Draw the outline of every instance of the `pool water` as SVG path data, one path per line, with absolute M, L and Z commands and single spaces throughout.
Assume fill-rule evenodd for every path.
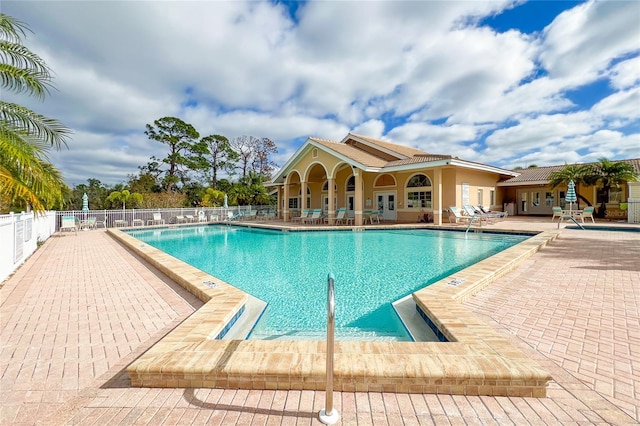
M 328 272 L 335 276 L 336 339 L 412 340 L 392 306 L 393 302 L 466 267 L 522 241 L 529 237 L 503 234 L 476 234 L 418 229 L 414 230 L 368 230 L 363 232 L 335 231 L 286 232 L 221 225 L 130 231 L 131 235 L 268 303 L 268 307 L 249 338 L 270 339 L 283 337 L 313 339 L 326 337 L 326 293 Z

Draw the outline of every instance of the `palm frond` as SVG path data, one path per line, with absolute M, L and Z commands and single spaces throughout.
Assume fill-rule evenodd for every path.
M 10 16 L 0 12 L 0 37 L 11 41 L 18 42 L 24 37 L 26 36 L 26 32 L 29 31 L 27 25 L 20 21 Z
M 4 123 L 8 129 L 28 134 L 33 138 L 40 139 L 59 150 L 63 145 L 67 147 L 67 139 L 72 131 L 56 120 L 45 117 L 19 105 L 0 101 L 0 122 Z
M 40 100 L 44 99 L 45 96 L 50 93 L 50 89 L 53 88 L 50 75 L 33 69 L 17 67 L 13 65 L 4 63 L 0 63 L 0 82 L 3 87 L 16 93 L 26 93 L 31 96 L 33 96 Z

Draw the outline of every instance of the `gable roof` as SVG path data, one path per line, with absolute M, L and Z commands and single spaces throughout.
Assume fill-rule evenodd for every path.
M 340 159 L 351 166 L 370 172 L 375 172 L 412 170 L 451 165 L 496 173 L 507 177 L 516 175 L 519 173 L 479 163 L 462 160 L 451 155 L 431 154 L 416 148 L 409 147 L 360 135 L 349 133 L 342 141 L 338 142 L 310 136 L 306 141 L 274 176 L 273 183 L 283 183 L 286 175 L 302 156 L 314 147 L 321 149 Z
M 499 186 L 515 186 L 537 184 L 547 184 L 552 173 L 564 169 L 565 165 L 556 165 L 554 166 L 534 167 L 525 169 L 517 170 L 520 174 L 517 176 L 496 184 Z M 615 162 L 623 162 L 631 164 L 635 168 L 636 173 L 640 175 L 640 158 L 638 159 L 612 160 Z M 598 162 L 593 162 L 591 163 L 582 163 L 585 164 L 598 164 Z
M 341 141 L 346 144 L 356 142 L 360 142 L 395 155 L 399 159 L 405 159 L 417 155 L 430 155 L 427 153 L 419 149 L 396 144 L 372 138 L 352 133 L 350 133 Z

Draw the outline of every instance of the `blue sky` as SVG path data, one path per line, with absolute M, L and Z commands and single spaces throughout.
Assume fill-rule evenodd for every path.
M 2 11 L 28 24 L 33 32 L 25 43 L 54 69 L 56 90 L 43 102 L 11 95 L 3 96 L 63 122 L 74 131 L 67 150 L 53 153 L 50 158 L 72 186 L 94 177 L 109 185 L 125 181 L 152 157 L 165 157 L 166 147 L 144 136 L 145 125 L 165 116 L 176 116 L 194 125 L 202 135 L 221 134 L 231 138 L 246 135 L 271 138 L 280 149 L 274 160 L 282 166 L 310 135 L 339 141 L 350 131 L 422 149 L 506 168 L 547 165 L 640 157 L 640 2 L 632 1 L 347 1 L 301 2 L 279 1 L 59 1 L 3 0 Z

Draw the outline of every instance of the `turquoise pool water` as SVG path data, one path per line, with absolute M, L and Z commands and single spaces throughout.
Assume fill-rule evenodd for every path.
M 129 231 L 131 235 L 239 288 L 268 303 L 267 309 L 251 334 L 251 338 L 267 339 L 285 336 L 293 338 L 324 338 L 326 334 L 326 282 L 329 271 L 335 275 L 336 321 L 336 339 L 412 340 L 390 304 L 400 298 L 524 240 L 527 236 L 482 233 L 466 235 L 460 232 L 425 230 L 369 230 L 362 232 L 342 231 L 286 232 L 220 225 L 205 226 Z

